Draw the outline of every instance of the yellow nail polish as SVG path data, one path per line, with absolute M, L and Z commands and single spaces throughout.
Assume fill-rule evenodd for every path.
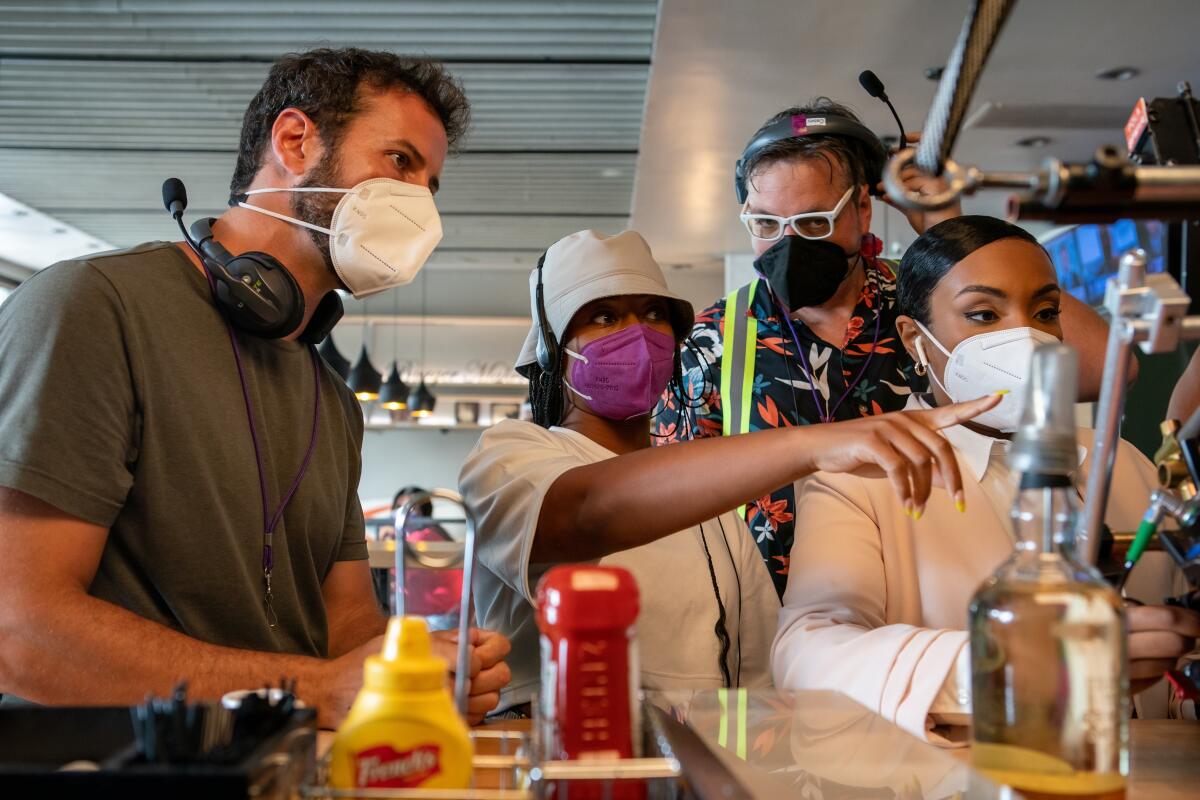
M 966 510 L 965 501 L 960 499 L 955 501 L 955 506 L 956 510 L 960 513 L 965 513 Z
M 923 509 L 914 509 L 913 518 L 915 521 L 920 519 L 923 513 Z
M 1010 393 L 1010 389 L 1001 389 L 1003 390 L 998 390 L 993 394 L 996 396 L 1003 396 Z

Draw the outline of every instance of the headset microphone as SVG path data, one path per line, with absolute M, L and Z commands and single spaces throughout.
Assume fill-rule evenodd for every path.
M 897 151 L 906 147 L 905 129 L 894 106 L 888 97 L 883 83 L 873 71 L 865 70 L 859 74 L 859 83 L 868 94 L 884 102 L 892 113 L 899 130 L 899 140 L 897 146 Z
M 180 179 L 172 177 L 164 181 L 162 188 L 162 194 L 164 206 L 177 223 L 186 242 L 203 264 L 206 258 L 199 245 L 192 237 L 182 220 L 182 215 L 187 206 L 188 201 L 185 186 Z
M 186 188 L 178 178 L 168 178 L 162 185 L 163 205 L 176 221 L 188 245 L 197 256 L 209 278 L 215 301 L 237 328 L 255 336 L 271 339 L 287 336 L 299 327 L 305 316 L 304 294 L 291 274 L 273 255 L 255 251 L 233 255 L 215 239 L 212 230 L 215 219 L 198 219 L 189 231 L 181 219 L 187 204 Z M 330 291 L 320 300 L 307 325 L 298 338 L 302 342 L 316 344 L 325 338 L 343 315 L 343 306 L 337 293 Z
M 187 198 L 185 186 L 178 178 L 170 178 L 163 182 L 162 191 L 164 206 L 173 217 L 180 218 L 187 205 Z

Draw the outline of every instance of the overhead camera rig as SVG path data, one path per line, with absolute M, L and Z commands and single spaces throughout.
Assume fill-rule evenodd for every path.
M 1175 223 L 1168 239 L 1168 261 L 1189 291 L 1185 292 L 1172 274 L 1146 274 L 1146 255 L 1138 249 L 1123 255 L 1118 276 L 1108 281 L 1104 306 L 1112 316 L 1085 503 L 1086 522 L 1076 548 L 1091 564 L 1097 561 L 1134 344 L 1149 354 L 1173 351 L 1181 341 L 1200 340 L 1200 316 L 1187 315 L 1194 298 L 1200 299 L 1200 276 L 1188 271 L 1189 266 L 1200 268 L 1200 174 L 1200 108 L 1187 83 L 1180 83 L 1178 97 L 1139 101 L 1125 129 L 1128 157 L 1112 146 L 1101 147 L 1089 163 L 1066 163 L 1051 157 L 1035 172 L 996 172 L 958 164 L 949 158 L 985 63 L 1016 0 L 971 0 L 965 22 L 944 70 L 917 146 L 894 154 L 884 172 L 884 185 L 895 204 L 913 210 L 938 210 L 982 189 L 1016 190 L 1008 205 L 1010 218 L 1065 223 L 1110 222 L 1123 218 L 1149 218 Z M 1189 504 L 1166 487 L 1155 498 L 1146 519 L 1173 516 L 1190 531 L 1200 500 Z M 1200 414 L 1178 433 L 1185 454 L 1196 450 L 1196 458 L 1185 459 L 1194 484 L 1200 486 Z M 907 189 L 900 176 L 913 165 L 925 174 L 943 177 L 947 188 L 929 196 Z M 1171 550 L 1195 586 L 1200 578 L 1200 550 L 1193 540 L 1185 544 L 1194 559 Z
M 945 190 L 936 194 L 920 195 L 904 187 L 900 173 L 916 162 L 916 149 L 908 148 L 896 154 L 885 168 L 884 183 L 889 195 L 897 204 L 909 209 L 936 210 L 950 206 L 981 189 L 1015 189 L 1025 193 L 1010 197 L 1008 211 L 1013 219 L 1050 221 L 1059 223 L 1110 222 L 1123 218 L 1188 221 L 1200 214 L 1200 166 L 1136 166 L 1113 145 L 1100 147 L 1090 163 L 1066 163 L 1054 158 L 1047 159 L 1040 170 L 1028 172 L 985 172 L 973 166 L 964 167 L 949 159 L 944 160 L 941 175 L 948 184 Z

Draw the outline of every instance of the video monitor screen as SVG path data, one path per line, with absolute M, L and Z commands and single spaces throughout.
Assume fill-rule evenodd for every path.
M 1101 240 L 1099 225 L 1081 225 L 1076 228 L 1075 233 L 1079 248 L 1079 256 L 1085 268 L 1093 268 L 1103 261 L 1105 257 Z
M 1082 278 L 1086 302 L 1102 302 L 1107 277 L 1104 269 L 1106 260 L 1100 227 L 1092 224 L 1078 226 L 1075 230 L 1075 237 L 1078 244 L 1079 259 L 1083 270 Z
M 1138 246 L 1138 235 L 1136 223 L 1132 220 L 1127 219 L 1118 221 L 1109 226 L 1110 242 L 1110 256 L 1119 259 L 1120 255 Z
M 1098 306 L 1103 303 L 1105 287 L 1108 279 L 1116 275 L 1121 255 L 1136 247 L 1143 247 L 1149 257 L 1147 272 L 1163 271 L 1166 226 L 1158 221 L 1126 220 L 1108 224 L 1086 224 L 1057 229 L 1041 241 L 1049 253 L 1056 269 L 1058 279 L 1063 288 L 1085 303 Z
M 1079 296 L 1084 284 L 1083 270 L 1080 261 L 1076 241 L 1073 236 L 1063 236 L 1045 245 L 1055 266 L 1060 285 L 1068 291 Z

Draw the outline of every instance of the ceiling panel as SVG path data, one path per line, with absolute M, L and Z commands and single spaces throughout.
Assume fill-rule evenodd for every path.
M 63 147 L 97 149 L 190 149 L 234 151 L 245 109 L 264 79 L 268 65 L 256 63 L 206 63 L 100 62 L 6 58 L 0 61 L 0 147 Z M 637 150 L 649 66 L 620 64 L 527 65 L 523 64 L 447 64 L 448 68 L 462 80 L 473 110 L 473 125 L 464 145 L 465 150 Z
M 663 259 L 688 263 L 751 249 L 732 189 L 733 165 L 758 125 L 778 110 L 823 94 L 849 104 L 878 134 L 895 135 L 895 124 L 886 106 L 868 95 L 856 81 L 863 68 L 875 70 L 910 133 L 921 129 L 937 85 L 925 77 L 926 69 L 945 65 L 969 4 L 963 0 L 891 0 L 884 2 L 809 0 L 802 7 L 777 0 L 743 0 L 733 3 L 663 0 L 641 145 L 632 220 Z M 1020 0 L 1013 11 L 980 79 L 972 110 L 988 105 L 1014 112 L 1006 121 L 1022 127 L 965 129 L 955 148 L 955 160 L 990 170 L 1017 169 L 1049 155 L 1071 160 L 1088 158 L 1101 142 L 1122 142 L 1124 120 L 1138 97 L 1174 96 L 1178 80 L 1200 84 L 1199 3 L 1194 0 L 1156 0 L 1152 3 L 1131 3 L 1126 0 Z M 966 208 L 1002 211 L 1005 191 L 988 191 L 966 202 Z M 1130 81 L 1098 81 L 1096 72 L 1126 64 L 1142 70 Z M 887 251 L 908 241 L 907 224 L 892 212 Z M 1021 150 L 1014 142 L 1030 135 L 1046 135 L 1054 140 L 1047 149 Z M 884 236 L 883 204 L 876 204 L 875 232 Z
M 148 153 L 133 151 L 98 154 L 82 150 L 0 150 L 0 191 L 52 215 L 96 208 L 160 211 L 161 183 L 168 176 L 184 180 L 193 212 L 218 213 L 225 204 L 235 155 L 231 153 Z M 448 160 L 436 203 L 443 214 L 503 212 L 515 216 L 543 213 L 570 214 L 628 214 L 636 156 L 625 154 L 565 154 L 503 155 L 470 153 Z
M 178 236 L 160 204 L 162 179 L 173 175 L 185 180 L 191 202 L 189 216 L 223 211 L 243 114 L 270 66 L 281 54 L 322 46 L 357 46 L 440 60 L 462 81 L 473 108 L 473 123 L 457 157 L 448 160 L 437 200 L 447 235 L 430 265 L 467 276 L 475 269 L 521 269 L 557 237 L 588 226 L 614 232 L 627 224 L 658 10 L 657 0 L 472 0 L 347 0 L 0 0 L 0 191 L 118 246 Z
M 84 0 L 0 1 L 5 24 L 0 27 L 0 52 L 11 55 L 50 53 L 90 57 L 245 58 L 272 60 L 285 51 L 320 46 L 354 46 L 426 55 L 445 60 L 457 58 L 508 60 L 567 59 L 648 60 L 658 11 L 656 0 L 610 0 L 566 3 L 555 0 L 478 0 L 471 2 L 392 0 L 252 0 Z

